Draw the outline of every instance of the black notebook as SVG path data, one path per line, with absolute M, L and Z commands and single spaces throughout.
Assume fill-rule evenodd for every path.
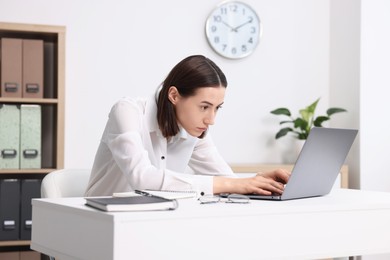
M 130 197 L 86 197 L 86 205 L 102 210 L 111 212 L 118 211 L 140 211 L 163 210 L 172 210 L 177 208 L 178 204 L 176 200 L 166 199 L 161 197 L 153 196 L 134 196 Z

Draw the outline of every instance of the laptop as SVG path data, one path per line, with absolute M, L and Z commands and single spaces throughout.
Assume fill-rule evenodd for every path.
M 303 147 L 293 168 L 288 182 L 282 195 L 269 195 L 245 194 L 251 199 L 286 200 L 297 199 L 311 197 L 322 196 L 327 194 L 331 191 L 347 155 L 359 130 L 351 129 L 328 128 L 318 127 L 313 127 Z

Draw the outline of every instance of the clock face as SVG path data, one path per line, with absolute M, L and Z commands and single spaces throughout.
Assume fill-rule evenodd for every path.
M 209 43 L 214 50 L 215 51 L 222 56 L 227 58 L 236 59 L 245 57 L 251 54 L 257 46 L 261 36 L 261 23 L 255 11 L 248 5 L 241 2 L 233 1 L 224 2 L 218 6 L 212 12 L 209 16 L 206 23 L 206 35 Z

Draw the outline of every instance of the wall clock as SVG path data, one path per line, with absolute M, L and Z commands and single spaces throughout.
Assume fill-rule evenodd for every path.
M 255 11 L 252 7 L 242 2 L 236 1 L 228 1 L 220 4 L 214 9 L 208 17 L 206 23 L 206 36 L 209 43 L 215 52 L 224 57 L 232 59 L 237 59 L 245 57 L 251 54 L 256 49 L 262 33 L 262 26 L 260 20 Z

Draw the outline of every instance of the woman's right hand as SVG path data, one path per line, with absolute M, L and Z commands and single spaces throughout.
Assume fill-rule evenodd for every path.
M 248 194 L 253 193 L 265 195 L 269 195 L 273 193 L 282 194 L 284 190 L 284 185 L 287 183 L 290 176 L 290 172 L 282 169 L 277 169 L 277 170 L 261 173 L 259 173 L 252 177 L 246 178 L 233 178 L 218 176 L 214 176 L 214 194 L 225 193 L 229 193 Z

